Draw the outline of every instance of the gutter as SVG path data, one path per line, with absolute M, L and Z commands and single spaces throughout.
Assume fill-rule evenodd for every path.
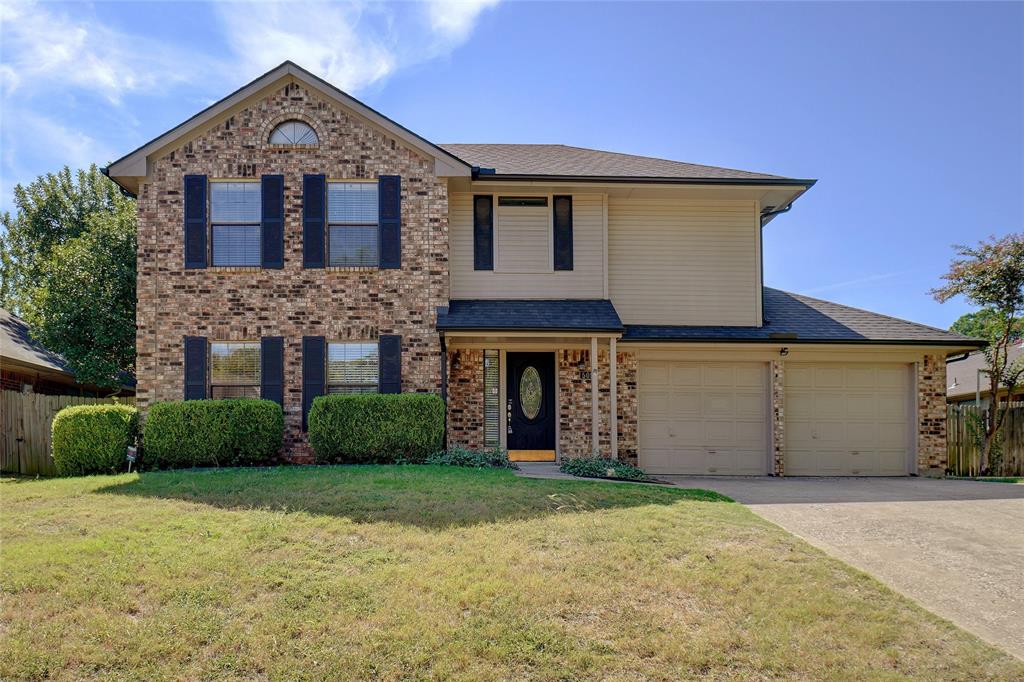
M 808 189 L 818 181 L 811 179 L 770 178 L 707 178 L 685 177 L 633 176 L 547 175 L 523 174 L 502 174 L 486 172 L 490 170 L 477 167 L 471 178 L 475 181 L 533 181 L 550 182 L 554 181 L 639 184 L 727 185 L 758 186 L 770 185 L 775 186 L 801 187 Z
M 630 337 L 626 334 L 619 343 L 739 343 L 777 345 L 819 344 L 824 345 L 887 345 L 955 347 L 960 346 L 973 346 L 982 347 L 986 342 L 974 340 L 960 342 L 943 340 L 888 340 L 866 339 L 760 338 L 710 337 Z
M 114 178 L 109 175 L 109 167 L 102 167 L 98 170 L 105 176 L 117 185 L 123 196 L 134 199 L 137 199 L 137 195 L 126 188 Z

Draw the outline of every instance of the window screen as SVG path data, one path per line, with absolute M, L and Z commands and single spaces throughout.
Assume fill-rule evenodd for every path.
M 210 346 L 210 394 L 212 398 L 260 397 L 260 342 L 212 342 Z
M 259 266 L 261 262 L 261 186 L 259 182 L 210 182 L 210 199 L 212 262 L 214 266 Z
M 330 266 L 378 266 L 378 183 L 358 182 L 328 183 L 328 257 Z
M 372 393 L 378 391 L 379 360 L 378 344 L 371 342 L 352 343 L 342 342 L 328 343 L 327 360 L 327 389 L 329 393 Z

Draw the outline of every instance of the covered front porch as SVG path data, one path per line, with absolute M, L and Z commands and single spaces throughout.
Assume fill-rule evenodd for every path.
M 448 446 L 507 449 L 514 461 L 551 461 L 594 454 L 637 462 L 637 365 L 635 356 L 618 348 L 621 324 L 607 301 L 515 301 L 498 305 L 488 302 L 485 318 L 467 313 L 466 307 L 439 320 L 445 352 L 444 387 L 448 411 Z M 518 322 L 529 324 L 532 328 L 493 328 Z

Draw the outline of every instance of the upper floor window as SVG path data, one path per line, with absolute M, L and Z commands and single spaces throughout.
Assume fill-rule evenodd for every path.
M 210 203 L 212 234 L 212 262 L 214 266 L 261 266 L 261 187 L 259 182 L 233 182 L 215 181 L 210 183 Z
M 210 346 L 210 397 L 215 399 L 244 397 L 259 398 L 261 385 L 260 370 L 260 342 L 212 342 Z
M 275 127 L 270 136 L 269 140 L 270 144 L 293 145 L 317 145 L 319 142 L 318 137 L 314 129 L 306 123 L 296 120 L 290 120 L 282 123 Z
M 328 215 L 328 265 L 335 267 L 372 267 L 378 265 L 378 182 L 329 182 L 327 191 Z
M 379 369 L 379 355 L 378 344 L 374 342 L 353 343 L 349 342 L 327 343 L 327 389 L 329 393 L 372 393 L 378 391 Z

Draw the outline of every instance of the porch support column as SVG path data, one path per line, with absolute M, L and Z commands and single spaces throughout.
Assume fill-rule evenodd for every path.
M 617 371 L 616 340 L 613 336 L 610 340 L 609 378 L 610 384 L 610 405 L 609 410 L 610 446 L 611 458 L 618 460 L 617 427 Z
M 591 338 L 591 351 L 590 355 L 591 365 L 591 388 L 592 410 L 592 453 L 595 457 L 600 454 L 599 445 L 599 421 L 598 398 L 598 376 L 597 367 L 598 341 L 596 336 Z

